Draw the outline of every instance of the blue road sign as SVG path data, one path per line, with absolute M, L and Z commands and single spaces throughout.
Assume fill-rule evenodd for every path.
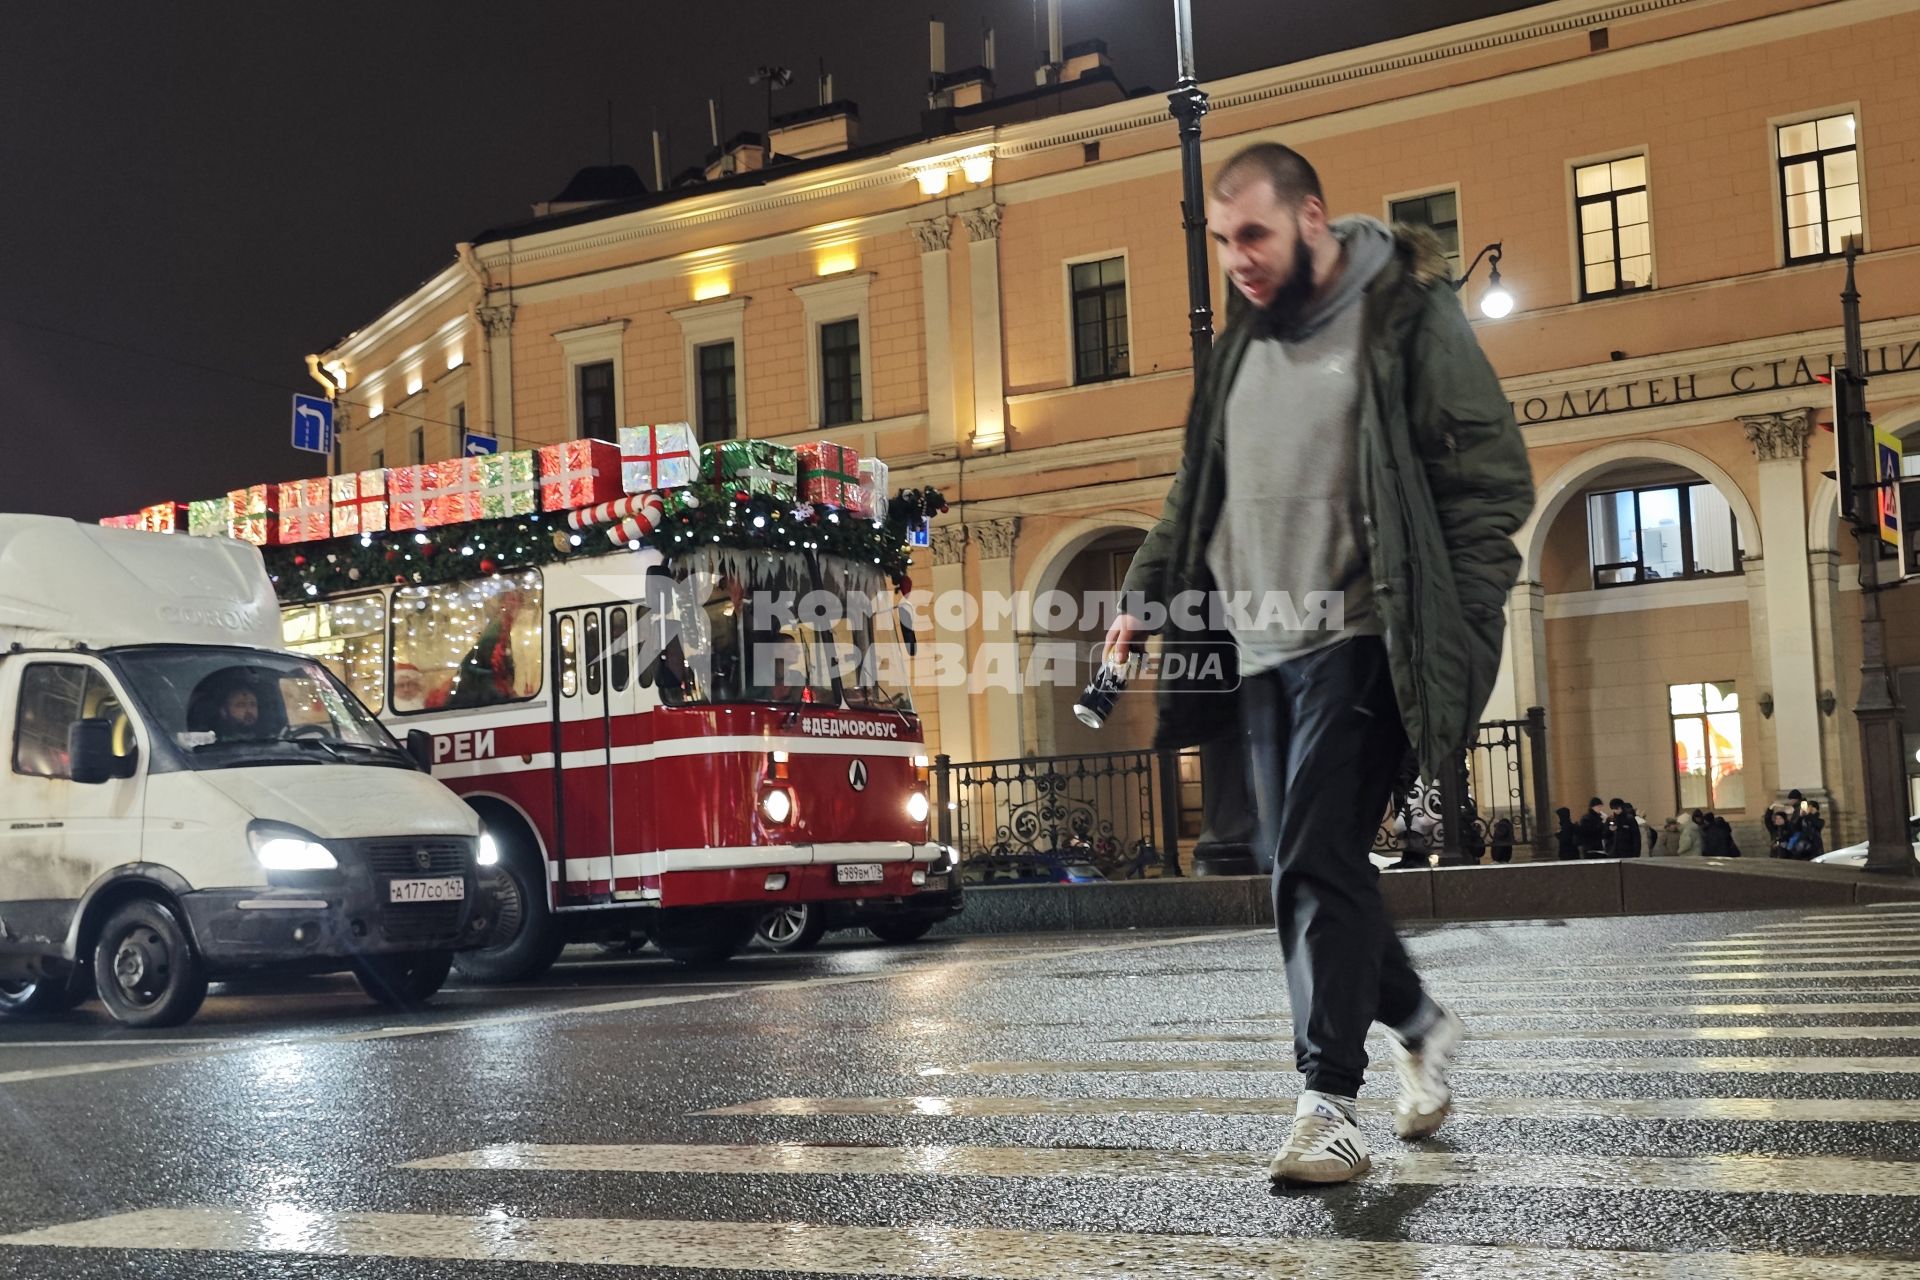
M 480 456 L 498 453 L 499 449 L 497 438 L 469 432 L 463 434 L 463 456 Z
M 295 393 L 292 399 L 292 447 L 297 450 L 331 455 L 334 445 L 333 403 L 322 397 Z

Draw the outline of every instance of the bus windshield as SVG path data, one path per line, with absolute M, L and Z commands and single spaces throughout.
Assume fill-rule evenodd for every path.
M 834 705 L 834 680 L 814 630 L 782 616 L 732 578 L 721 579 L 702 604 L 681 584 L 671 593 L 672 601 L 658 600 L 653 615 L 660 658 L 656 676 L 663 702 L 672 705 L 701 705 L 741 702 Z

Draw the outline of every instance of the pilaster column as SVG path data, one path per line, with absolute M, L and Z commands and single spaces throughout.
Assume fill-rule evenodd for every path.
M 1013 556 L 1019 522 L 1014 517 L 973 523 L 967 527 L 979 553 L 982 618 L 982 653 L 974 665 L 984 716 L 982 748 L 989 759 L 1009 759 L 1022 755 L 1021 673 L 1013 612 L 1014 583 Z
M 969 536 L 966 525 L 936 526 L 931 532 L 930 547 L 933 559 L 931 611 L 936 652 L 944 657 L 934 665 L 935 699 L 939 720 L 938 750 L 958 762 L 976 759 L 970 696 L 966 675 L 968 663 L 968 633 L 959 608 L 965 596 L 965 559 Z
M 477 306 L 474 313 L 487 335 L 487 370 L 483 382 L 486 394 L 485 416 L 480 419 L 505 450 L 511 451 L 519 446 L 514 431 L 512 357 L 511 338 L 515 308 L 510 304 Z
M 950 243 L 952 228 L 951 219 L 944 215 L 910 225 L 920 249 L 927 379 L 926 384 L 929 425 L 929 449 L 937 455 L 950 456 L 960 444 L 955 406 L 955 377 L 951 328 Z
M 1740 418 L 1758 463 L 1758 516 L 1766 563 L 1764 627 L 1755 624 L 1755 634 L 1767 647 L 1767 663 L 1761 670 L 1771 685 L 1775 755 L 1775 789 L 1825 790 L 1825 775 L 1818 701 L 1820 688 L 1815 657 L 1813 609 L 1808 577 L 1801 569 L 1809 562 L 1804 470 L 1813 411 L 1798 409 Z M 1749 794 L 1748 807 L 1759 808 L 1766 798 Z
M 998 243 L 1002 206 L 993 204 L 960 214 L 968 230 L 975 416 L 972 435 L 973 447 L 984 452 L 1005 447 L 1005 379 L 1002 341 Z

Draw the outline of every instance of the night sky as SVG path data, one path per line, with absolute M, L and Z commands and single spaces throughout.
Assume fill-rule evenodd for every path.
M 568 0 L 559 4 L 426 0 L 299 4 L 25 0 L 8 6 L 0 69 L 0 509 L 96 518 L 158 501 L 210 497 L 242 484 L 323 473 L 324 459 L 288 448 L 288 395 L 313 390 L 302 357 L 362 325 L 451 260 L 455 242 L 529 215 L 531 202 L 555 195 L 577 168 L 608 161 L 607 101 L 613 106 L 613 157 L 652 177 L 649 129 L 670 134 L 669 174 L 703 158 L 708 96 L 722 97 L 724 133 L 763 126 L 765 99 L 746 79 L 763 62 L 794 68 L 795 83 L 775 98 L 775 112 L 812 106 L 821 58 L 840 96 L 859 102 L 866 143 L 915 133 L 924 102 L 929 10 L 947 22 L 949 68 L 978 63 L 982 24 L 996 27 L 1001 91 L 1030 86 L 1037 61 L 1034 0 L 936 0 L 928 5 L 852 0 L 709 0 L 705 3 Z M 1508 0 L 1345 0 L 1341 3 L 1194 0 L 1198 70 L 1208 80 L 1525 6 Z M 1065 40 L 1105 38 L 1123 84 L 1164 90 L 1174 77 L 1171 0 L 1065 0 Z

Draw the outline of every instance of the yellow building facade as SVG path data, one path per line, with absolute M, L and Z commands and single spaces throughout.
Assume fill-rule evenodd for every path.
M 1839 523 L 1825 372 L 1842 355 L 1840 241 L 1856 233 L 1875 421 L 1920 448 L 1920 52 L 1920 1 L 1640 0 L 1552 4 L 1207 85 L 1206 166 L 1259 139 L 1287 142 L 1317 164 L 1332 211 L 1428 221 L 1469 261 L 1489 243 L 1518 306 L 1502 320 L 1478 319 L 1484 270 L 1460 294 L 1522 422 L 1539 487 L 1491 720 L 1547 709 L 1553 804 L 1621 795 L 1649 816 L 1716 806 L 1750 835 L 1765 805 L 1789 788 L 1832 799 L 1833 842 L 1859 838 L 1859 572 L 1852 536 Z M 1018 665 L 1043 644 L 1094 639 L 1094 629 L 1050 632 L 1038 604 L 1048 591 L 1109 592 L 1156 514 L 1177 463 L 1191 376 L 1177 150 L 1164 98 L 1111 96 L 1102 104 L 1031 120 L 970 107 L 943 137 L 770 163 L 655 195 L 557 213 L 459 245 L 451 265 L 316 361 L 342 383 L 344 469 L 451 456 L 465 428 L 522 449 L 630 423 L 692 420 L 705 438 L 834 439 L 891 462 L 893 486 L 936 484 L 953 504 L 914 568 L 915 587 L 1013 602 L 978 616 L 936 616 L 932 639 L 969 655 L 974 681 L 937 680 L 923 658 L 917 696 L 934 749 L 963 761 L 1139 747 L 1152 733 L 1146 700 L 1130 701 L 1096 734 L 1069 715 L 1077 689 L 1021 682 Z M 1920 588 L 1881 596 L 1908 705 L 1920 705 Z M 1919 773 L 1920 713 L 1909 709 L 1909 773 Z M 801 123 L 833 133 L 833 107 Z

